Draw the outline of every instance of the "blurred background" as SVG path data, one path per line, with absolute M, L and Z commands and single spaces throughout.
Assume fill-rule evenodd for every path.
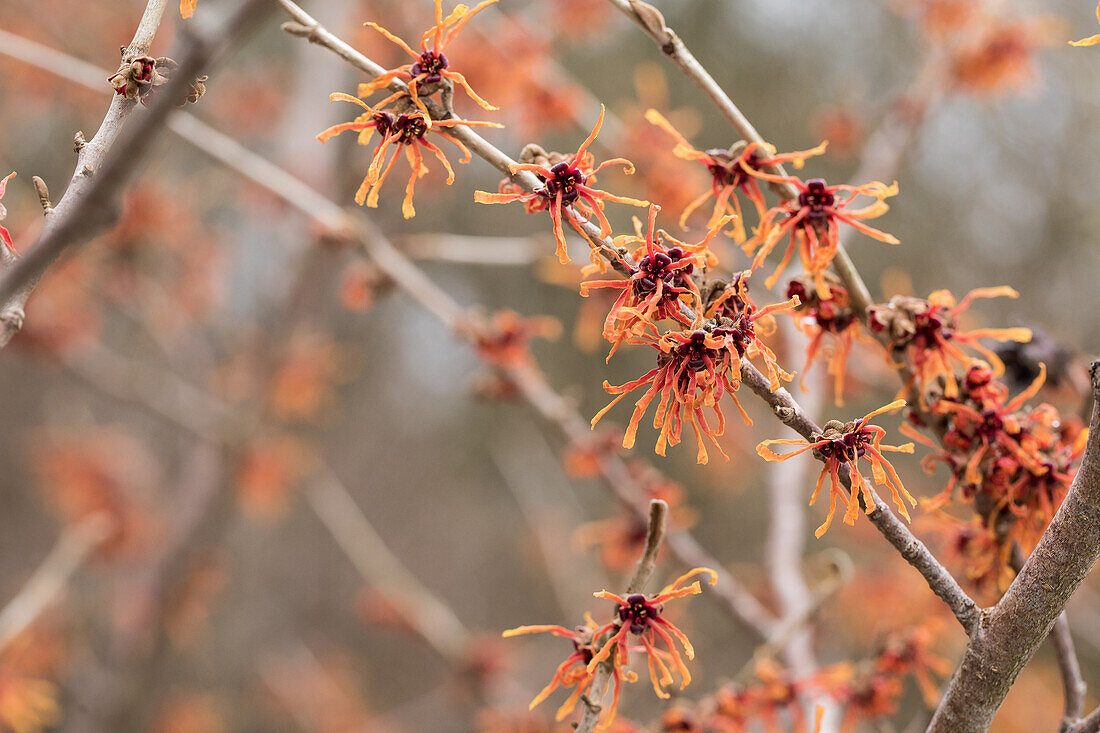
M 65 570 L 58 598 L 5 642 L 0 660 L 0 725 L 20 730 L 217 731 L 548 731 L 562 692 L 525 718 L 527 704 L 569 652 L 549 636 L 500 640 L 501 630 L 523 624 L 577 625 L 586 611 L 604 614 L 592 591 L 622 588 L 636 557 L 636 528 L 590 468 L 590 455 L 607 453 L 630 415 L 626 404 L 610 412 L 588 444 L 571 444 L 462 339 L 387 281 L 385 276 L 276 197 L 168 134 L 139 180 L 127 190 L 119 224 L 50 271 L 28 304 L 25 328 L 0 355 L 0 602 L 14 598 L 39 566 Z M 1064 363 L 1088 362 L 1100 325 L 1095 169 L 1100 163 L 1100 52 L 1066 45 L 1097 30 L 1088 1 L 656 0 L 667 20 L 768 140 L 785 152 L 830 140 L 829 154 L 809 162 L 804 173 L 845 182 L 864 164 L 902 190 L 876 225 L 903 241 L 897 248 L 857 236 L 850 250 L 876 298 L 1010 284 L 1021 298 L 982 301 L 972 324 L 1036 327 L 1065 348 Z M 459 112 L 507 125 L 485 135 L 513 156 L 528 142 L 572 152 L 606 103 L 609 114 L 594 154 L 632 158 L 639 173 L 600 177 L 609 190 L 662 203 L 666 228 L 691 242 L 702 236 L 700 220 L 685 234 L 674 223 L 680 209 L 709 184 L 704 171 L 671 156 L 672 141 L 642 119 L 646 108 L 659 108 L 698 148 L 725 148 L 736 140 L 725 121 L 632 24 L 604 0 L 503 0 L 476 16 L 446 53 L 475 89 L 502 111 L 487 113 L 459 97 Z M 648 420 L 626 460 L 640 486 L 674 503 L 673 519 L 778 616 L 772 542 L 807 543 L 799 567 L 810 589 L 844 576 L 807 626 L 819 665 L 869 658 L 887 634 L 919 623 L 938 624 L 933 649 L 954 664 L 965 638 L 928 588 L 865 521 L 812 538 L 825 507 L 803 508 L 817 473 L 809 458 L 771 470 L 752 451 L 758 440 L 787 436 L 756 400 L 744 396 L 754 428 L 732 421 L 722 443 L 731 460 L 697 466 L 690 445 L 655 457 Z M 549 383 L 587 420 L 607 403 L 601 382 L 623 383 L 649 369 L 650 353 L 625 349 L 607 365 L 599 331 L 609 300 L 576 295 L 586 247 L 577 239 L 573 266 L 557 265 L 547 222 L 519 208 L 474 206 L 473 190 L 495 190 L 501 174 L 475 158 L 447 188 L 435 165 L 418 186 L 416 218 L 401 218 L 399 168 L 368 216 L 463 308 L 553 316 L 561 334 L 530 346 Z M 350 205 L 371 155 L 348 134 L 321 146 L 314 135 L 359 111 L 327 95 L 354 91 L 363 76 L 324 49 L 278 31 L 279 18 L 259 31 L 207 84 L 208 94 L 188 111 L 342 204 Z M 43 219 L 30 176 L 43 177 L 57 201 L 73 173 L 73 133 L 91 137 L 107 109 L 110 87 L 89 90 L 0 44 L 0 176 L 16 170 L 3 202 L 17 250 L 34 242 Z M 138 0 L 4 0 L 0 28 L 113 72 L 145 6 Z M 674 613 L 699 650 L 684 701 L 699 700 L 740 675 L 758 643 L 712 597 L 680 602 Z M 399 49 L 362 23 L 371 19 L 410 40 L 433 22 L 430 0 L 328 0 L 305 5 L 319 21 L 387 68 L 404 62 Z M 807 380 L 811 395 L 792 388 L 819 420 L 850 419 L 892 399 L 899 385 L 877 345 L 858 344 L 849 363 L 847 405 L 833 406 L 820 363 Z M 1022 675 L 993 727 L 1000 732 L 1055 730 L 1062 715 L 1061 684 L 1053 654 L 1045 645 Z M 1100 683 L 1100 588 L 1093 577 L 1069 606 L 1071 623 L 1093 706 Z M 625 691 L 621 713 L 648 731 L 664 709 L 643 680 Z M 904 731 L 923 709 L 919 688 L 909 681 L 891 712 L 865 729 Z M 946 476 L 921 472 L 919 452 L 896 463 L 912 494 L 933 497 Z M 802 369 L 802 346 L 787 327 L 772 344 L 789 370 Z M 152 54 L 169 54 L 182 22 L 170 6 Z M 1069 378 L 1043 396 L 1071 414 L 1081 402 Z M 950 550 L 917 512 L 913 527 L 955 571 Z M 217 23 L 233 3 L 201 0 L 194 22 Z M 724 244 L 722 266 L 743 269 L 746 256 Z M 619 232 L 629 230 L 630 207 L 607 209 Z M 682 571 L 667 557 L 656 572 L 662 584 Z M 793 505 L 776 502 L 777 486 L 796 487 Z M 887 125 L 886 153 L 866 146 Z M 782 300 L 757 284 L 757 303 Z M 111 517 L 105 543 L 93 522 Z

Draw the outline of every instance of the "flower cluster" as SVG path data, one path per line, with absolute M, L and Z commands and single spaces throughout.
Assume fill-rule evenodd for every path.
M 332 126 L 316 136 L 323 143 L 345 131 L 358 131 L 358 144 L 368 146 L 375 131 L 380 138 L 366 175 L 355 195 L 356 204 L 377 207 L 380 187 L 402 153 L 409 164 L 410 174 L 402 207 L 403 217 L 410 218 L 416 215 L 412 201 L 416 180 L 428 172 L 424 159 L 424 151 L 431 152 L 447 171 L 446 185 L 452 184 L 455 177 L 454 171 L 442 150 L 426 137 L 430 131 L 456 145 L 462 153 L 461 163 L 470 162 L 470 152 L 462 142 L 445 130 L 456 125 L 502 127 L 496 123 L 456 119 L 434 120 L 427 114 L 412 107 L 407 96 L 398 97 L 394 110 L 383 110 L 380 105 L 372 106 L 353 96 L 337 92 L 330 95 L 331 101 L 346 101 L 359 105 L 365 111 L 353 121 Z M 392 147 L 393 153 L 386 162 L 386 152 Z
M 412 201 L 416 180 L 427 174 L 428 169 L 424 162 L 424 150 L 436 157 L 447 172 L 446 185 L 452 184 L 456 175 L 441 149 L 426 137 L 433 132 L 457 146 L 462 154 L 461 163 L 470 162 L 470 152 L 460 140 L 445 130 L 459 126 L 503 127 L 496 123 L 453 118 L 449 102 L 429 111 L 425 97 L 450 91 L 453 84 L 458 84 L 483 108 L 496 110 L 472 91 L 462 74 L 452 71 L 442 48 L 453 39 L 472 16 L 497 0 L 485 0 L 472 10 L 460 3 L 445 19 L 442 14 L 442 0 L 435 0 L 435 24 L 423 34 L 420 52 L 415 51 L 401 39 L 374 23 L 367 24 L 398 45 L 413 57 L 414 62 L 383 73 L 370 82 L 359 85 L 357 97 L 342 93 L 330 94 L 331 101 L 348 101 L 359 105 L 364 111 L 355 120 L 330 127 L 316 137 L 322 143 L 345 131 L 358 131 L 358 145 L 369 146 L 376 131 L 380 139 L 374 151 L 367 174 L 355 195 L 357 204 L 376 208 L 380 187 L 399 157 L 404 156 L 411 170 L 401 211 L 406 219 L 416 215 Z M 373 106 L 361 101 L 381 89 L 394 85 L 400 88 Z M 386 154 L 391 147 L 393 152 L 387 163 Z
M 373 22 L 366 24 L 397 45 L 413 59 L 412 64 L 406 64 L 385 72 L 368 83 L 360 84 L 359 96 L 365 98 L 389 85 L 396 79 L 407 80 L 408 93 L 416 107 L 427 116 L 428 111 L 420 97 L 421 92 L 429 96 L 444 88 L 447 80 L 461 87 L 469 97 L 485 110 L 494 111 L 498 108 L 488 103 L 474 92 L 463 75 L 450 69 L 450 63 L 443 48 L 450 43 L 473 16 L 498 0 L 484 0 L 472 9 L 461 3 L 447 16 L 443 17 L 442 0 L 435 0 L 435 24 L 424 33 L 421 39 L 421 50 L 417 51 L 404 41 L 389 31 Z
M 722 226 L 721 222 L 711 229 L 706 238 L 696 245 L 690 245 L 673 238 L 663 230 L 655 230 L 655 222 L 660 206 L 650 204 L 646 234 L 642 234 L 639 221 L 634 236 L 615 237 L 614 244 L 620 248 L 634 248 L 630 258 L 619 257 L 622 269 L 631 274 L 624 280 L 589 280 L 581 283 L 580 295 L 587 298 L 592 289 L 610 288 L 622 291 L 609 310 L 603 329 L 603 337 L 612 344 L 608 360 L 625 340 L 643 335 L 648 322 L 672 319 L 689 328 L 702 317 L 702 301 L 698 286 L 691 276 L 696 269 L 705 267 L 712 257 L 706 246 Z
M 1011 398 L 1007 387 L 994 378 L 994 370 L 984 362 L 971 363 L 955 395 L 941 397 L 933 407 L 933 414 L 945 419 L 942 447 L 905 425 L 902 431 L 934 450 L 923 462 L 928 471 L 934 462 L 943 462 L 951 472 L 945 491 L 931 503 L 932 508 L 943 507 L 956 498 L 972 506 L 992 539 L 980 554 L 969 546 L 968 564 L 979 569 L 974 575 L 1003 581 L 1013 542 L 1030 551 L 1062 502 L 1074 477 L 1073 462 L 1082 454 L 1087 433 L 1078 417 L 1063 418 L 1049 403 L 1028 407 L 1044 382 L 1045 368 L 1028 389 Z
M 600 115 L 592 131 L 572 155 L 548 153 L 536 145 L 529 145 L 521 156 L 521 162 L 510 166 L 512 176 L 524 171 L 533 173 L 542 185 L 530 192 L 508 178 L 501 182 L 497 193 L 475 191 L 475 201 L 486 204 L 498 204 L 522 202 L 527 212 L 549 211 L 557 245 L 556 254 L 563 265 L 569 262 L 563 228 L 563 219 L 588 240 L 580 226 L 581 220 L 596 219 L 600 225 L 600 238 L 611 234 L 612 229 L 603 210 L 604 200 L 647 208 L 650 202 L 615 195 L 593 187 L 596 174 L 609 166 L 622 166 L 626 174 L 634 174 L 634 165 L 624 158 L 609 159 L 597 165 L 587 149 L 595 140 L 604 122 L 605 110 L 601 105 Z
M 783 461 L 810 450 L 823 459 L 824 464 L 810 501 L 811 505 L 816 502 L 826 477 L 830 478 L 830 504 L 826 519 L 815 533 L 819 538 L 827 531 L 832 521 L 839 500 L 847 504 L 844 522 L 852 526 L 859 512 L 861 500 L 867 514 L 875 510 L 875 498 L 859 466 L 859 459 L 865 457 L 871 465 L 874 482 L 890 489 L 895 505 L 902 516 L 910 519 L 905 500 L 915 506 L 917 502 L 906 490 L 891 463 L 883 456 L 883 452 L 898 452 L 913 453 L 913 443 L 896 446 L 881 444 L 886 432 L 882 427 L 868 424 L 868 420 L 877 415 L 896 410 L 906 405 L 905 400 L 898 400 L 847 423 L 831 420 L 824 425 L 821 434 L 813 436 L 811 440 L 799 439 L 775 439 L 762 441 L 757 447 L 757 453 L 767 461 Z M 846 493 L 842 484 L 840 473 L 842 466 L 847 469 L 851 484 L 850 494 Z M 771 450 L 772 445 L 801 446 L 796 450 L 782 455 Z
M 677 647 L 677 641 L 689 660 L 694 658 L 694 650 L 687 637 L 678 627 L 663 616 L 663 604 L 670 600 L 701 593 L 700 581 L 686 582 L 699 575 L 707 575 L 712 586 L 717 580 L 716 573 L 708 568 L 696 568 L 681 576 L 652 597 L 636 592 L 624 598 L 608 591 L 595 592 L 595 597 L 615 601 L 617 608 L 613 620 L 601 628 L 588 616 L 585 624 L 572 631 L 556 625 L 523 626 L 503 631 L 503 637 L 532 633 L 549 633 L 571 640 L 573 651 L 558 668 L 550 683 L 532 700 L 529 707 L 534 708 L 559 687 L 574 687 L 573 691 L 557 712 L 557 719 L 561 720 L 573 710 L 577 702 L 591 685 L 599 665 L 605 662 L 610 665 L 613 690 L 612 702 L 601 715 L 599 728 L 607 728 L 615 718 L 623 681 L 634 682 L 639 677 L 628 669 L 631 651 L 641 651 L 646 654 L 651 683 L 658 697 L 669 698 L 668 689 L 675 681 L 673 672 L 680 677 L 681 689 L 690 683 L 691 675 Z
M 684 227 L 690 215 L 711 198 L 715 199 L 708 229 L 727 216 L 732 225 L 730 233 L 738 243 L 745 242 L 746 236 L 738 191 L 754 205 L 759 218 L 765 217 L 765 203 L 763 194 L 756 180 L 756 173 L 766 168 L 790 163 L 796 168 L 802 168 L 807 158 L 824 153 L 827 142 L 809 150 L 779 154 L 770 146 L 753 143 L 738 142 L 728 149 L 709 149 L 705 151 L 695 149 L 669 121 L 655 109 L 649 109 L 645 116 L 648 121 L 668 133 L 676 143 L 673 153 L 680 158 L 700 163 L 705 166 L 712 179 L 712 187 L 693 201 L 682 211 L 679 224 Z
M 952 397 L 958 392 L 953 363 L 964 367 L 975 360 L 963 350 L 964 346 L 981 354 L 994 366 L 994 376 L 1003 373 L 1004 367 L 997 355 L 981 344 L 979 339 L 988 338 L 1003 341 L 1028 341 L 1031 337 L 1030 329 L 1023 328 L 981 329 L 959 330 L 959 317 L 977 298 L 1018 297 L 1018 293 L 1008 286 L 974 289 L 957 302 L 952 294 L 945 290 L 935 291 L 926 299 L 895 295 L 887 304 L 871 306 L 868 315 L 871 329 L 884 337 L 895 362 L 908 364 L 912 371 L 909 387 L 917 388 L 923 408 L 926 403 L 924 390 L 943 379 L 945 396 Z
M 760 340 L 756 324 L 763 322 L 766 330 L 773 320 L 772 313 L 796 307 L 797 299 L 756 309 L 746 290 L 749 273 L 738 273 L 730 282 L 711 288 L 706 301 L 705 319 L 690 331 L 660 333 L 651 321 L 646 321 L 646 333 L 625 339 L 626 343 L 647 345 L 657 350 L 656 366 L 640 378 L 617 386 L 604 381 L 604 390 L 616 397 L 592 419 L 593 428 L 605 414 L 630 392 L 648 386 L 648 390 L 638 399 L 623 440 L 623 447 L 632 448 L 641 419 L 654 399 L 661 395 L 652 426 L 659 431 L 655 452 L 664 456 L 667 446 L 679 444 L 685 417 L 695 433 L 698 463 L 708 463 L 709 457 L 703 439 L 704 435 L 728 461 L 728 456 L 716 440 L 725 431 L 725 418 L 719 401 L 728 392 L 746 425 L 753 423 L 737 399 L 742 359 L 760 358 L 767 369 L 772 389 L 779 389 L 780 380 L 789 381 L 794 377 L 778 366 L 773 352 Z M 703 411 L 704 406 L 712 408 L 718 425 L 711 427 Z

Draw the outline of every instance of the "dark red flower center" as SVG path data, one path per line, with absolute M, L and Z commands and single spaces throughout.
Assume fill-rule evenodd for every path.
M 839 437 L 828 441 L 825 445 L 816 448 L 826 459 L 835 459 L 842 462 L 853 462 L 865 454 L 867 445 L 871 443 L 873 436 L 869 433 L 865 433 L 860 427 L 846 433 Z
M 715 184 L 720 187 L 733 186 L 740 186 L 749 181 L 750 177 L 739 162 L 739 157 L 731 156 L 728 151 L 720 149 L 711 149 L 704 152 L 709 159 L 706 163 L 708 169 L 714 179 Z M 743 163 L 751 168 L 757 169 L 759 157 L 754 150 Z
M 376 129 L 384 138 L 394 129 L 395 117 L 388 112 L 382 111 L 373 113 L 372 118 Z
M 692 333 L 689 341 L 678 345 L 672 352 L 682 362 L 686 361 L 686 370 L 683 376 L 688 377 L 691 372 L 696 372 L 707 368 L 708 364 L 713 365 L 720 355 L 717 350 L 707 347 L 705 343 L 707 332 L 700 329 Z
M 951 339 L 954 334 L 953 329 L 940 313 L 938 307 L 932 307 L 928 312 L 916 314 L 914 318 L 915 331 L 914 340 L 921 348 L 934 348 L 938 346 L 937 336 L 945 340 Z
M 835 195 L 829 191 L 824 179 L 816 178 L 806 181 L 806 190 L 800 193 L 798 199 L 799 205 L 804 209 L 809 209 L 808 217 L 812 219 L 824 219 L 828 214 L 825 209 L 833 206 L 835 202 Z
M 981 412 L 982 423 L 977 426 L 977 432 L 985 441 L 993 441 L 998 433 L 1002 432 L 1004 428 L 1004 422 L 1001 416 L 997 410 L 992 408 L 987 408 Z
M 447 57 L 443 53 L 429 50 L 424 52 L 420 55 L 419 60 L 412 65 L 410 72 L 414 78 L 423 76 L 422 83 L 434 83 L 442 80 L 442 71 L 448 68 L 449 64 Z
M 638 262 L 633 285 L 635 294 L 641 296 L 652 291 L 656 288 L 659 281 L 663 281 L 668 285 L 676 285 L 681 283 L 684 277 L 689 276 L 695 267 L 692 263 L 678 269 L 672 269 L 672 265 L 682 259 L 684 254 L 682 249 L 678 247 L 673 247 L 665 251 L 656 251 L 652 255 L 647 254 Z M 679 293 L 666 291 L 666 297 L 675 298 Z
M 552 199 L 557 197 L 560 192 L 562 204 L 570 204 L 576 201 L 579 196 L 579 192 L 577 187 L 585 184 L 587 177 L 579 168 L 568 162 L 561 162 L 550 169 L 552 176 L 546 180 L 543 195 Z
M 391 126 L 391 131 L 399 133 L 398 142 L 401 144 L 409 144 L 417 140 L 422 139 L 429 129 L 428 124 L 424 117 L 420 115 L 413 115 L 401 114 L 393 122 Z
M 644 594 L 631 594 L 626 599 L 626 604 L 619 607 L 618 612 L 621 623 L 629 623 L 630 631 L 635 634 L 640 634 L 656 619 L 660 617 L 660 608 L 649 603 Z

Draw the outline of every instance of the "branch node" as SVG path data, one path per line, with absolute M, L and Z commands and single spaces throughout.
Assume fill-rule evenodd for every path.
M 15 307 L 0 313 L 0 347 L 4 342 L 4 337 L 9 335 L 13 336 L 21 330 L 25 319 L 25 311 L 20 307 Z
M 87 143 L 83 132 L 78 130 L 75 134 L 73 140 L 73 149 L 74 153 L 80 153 Z
M 49 216 L 52 212 L 53 208 L 47 184 L 41 177 L 33 176 L 32 181 L 37 194 L 45 216 Z
M 288 21 L 281 24 L 281 30 L 289 34 L 297 37 L 308 38 L 315 30 L 317 26 L 310 26 L 294 21 Z

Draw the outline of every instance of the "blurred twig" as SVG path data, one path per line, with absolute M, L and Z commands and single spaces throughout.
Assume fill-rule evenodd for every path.
M 742 666 L 735 679 L 740 682 L 750 676 L 759 661 L 776 656 L 776 654 L 788 648 L 792 640 L 805 629 L 806 625 L 829 599 L 851 578 L 854 570 L 851 559 L 844 553 L 835 549 L 823 554 L 823 558 L 829 566 L 828 575 L 820 580 L 813 589 L 807 589 L 807 595 L 799 605 L 788 610 L 774 631 L 772 636 L 754 650 L 752 657 Z M 801 672 L 792 665 L 792 670 L 797 678 L 803 678 Z M 808 668 L 810 676 L 816 671 L 816 663 Z
M 442 232 L 409 235 L 400 239 L 401 249 L 405 255 L 414 259 L 491 266 L 528 266 L 545 257 L 547 250 L 546 242 L 537 237 L 507 236 L 473 236 Z
M 81 146 L 73 179 L 60 200 L 45 212 L 45 225 L 37 241 L 20 256 L 3 263 L 3 273 L 0 277 L 0 347 L 6 345 L 22 326 L 26 301 L 47 269 L 67 250 L 86 241 L 116 218 L 117 197 L 149 153 L 165 122 L 196 76 L 227 50 L 234 47 L 271 8 L 271 0 L 247 0 L 218 33 L 207 37 L 193 37 L 169 81 L 134 125 L 125 125 L 137 102 L 122 95 L 115 96 L 96 135 Z M 167 0 L 150 0 L 134 38 L 123 54 L 124 63 L 146 54 L 158 27 Z
M 571 486 L 551 448 L 540 434 L 532 427 L 517 431 L 516 427 L 508 426 L 498 437 L 490 442 L 490 453 L 494 464 L 515 499 L 529 531 L 537 541 L 548 577 L 564 616 L 578 615 L 583 608 L 578 601 L 589 599 L 587 588 L 608 586 L 607 577 L 587 559 L 564 552 L 562 548 L 573 529 L 581 524 L 581 510 L 571 492 Z
M 364 579 L 371 585 L 383 591 L 392 599 L 398 599 L 406 619 L 427 642 L 455 667 L 461 664 L 472 637 L 470 633 L 450 608 L 423 585 L 390 550 L 340 481 L 328 467 L 324 465 L 304 493 L 308 503 Z
M 52 602 L 56 600 L 73 575 L 91 556 L 94 551 L 109 535 L 112 530 L 112 520 L 104 514 L 95 514 L 64 528 L 55 546 L 26 582 L 17 595 L 0 610 L 0 654 L 4 651 L 15 638 L 33 623 Z

